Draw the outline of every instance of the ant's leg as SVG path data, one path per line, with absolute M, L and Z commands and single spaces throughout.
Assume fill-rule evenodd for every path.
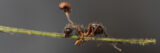
M 117 46 L 117 42 L 112 42 L 111 45 L 116 49 L 119 51 L 123 51 L 118 47 Z M 102 28 L 104 33 L 105 37 L 110 37 L 110 38 L 112 37 L 108 35 L 110 34 L 105 30 L 104 26 L 101 25 Z
M 97 26 L 95 27 L 97 28 L 90 28 L 93 30 L 89 35 L 88 33 L 88 37 L 94 36 L 95 32 L 97 31 L 99 27 L 102 27 L 99 25 Z M 91 27 L 92 27 L 92 26 L 91 25 Z M 102 28 L 102 30 L 103 30 L 103 29 Z
M 90 28 L 94 26 L 90 25 L 89 26 L 88 29 L 89 27 L 87 34 L 89 35 L 86 36 L 88 36 L 87 40 L 89 40 L 93 38 L 94 35 L 95 37 L 95 34 L 94 34 L 97 30 L 97 29 L 102 26 L 99 25 L 95 28 Z M 100 47 L 101 45 L 97 40 L 96 43 L 97 47 Z M 91 32 L 91 30 L 92 30 L 92 31 Z M 88 33 L 89 33 L 90 34 L 88 34 Z
M 89 35 L 88 33 L 87 38 L 88 36 L 87 40 L 91 40 L 89 39 L 93 38 L 94 35 L 95 37 L 95 32 L 97 31 L 99 27 L 102 27 L 99 25 L 95 27 L 97 28 L 90 28 L 94 26 L 90 25 L 89 28 L 92 29 L 92 32 L 89 32 L 88 30 Z
M 102 25 L 97 25 L 94 29 L 90 27 L 94 27 L 91 25 L 89 25 L 89 29 L 92 29 L 94 31 L 90 32 L 90 34 L 88 30 L 89 35 L 88 33 L 87 38 L 88 36 L 87 40 L 89 40 L 93 37 L 92 36 L 96 35 L 94 34 L 97 33 L 98 30 L 98 34 L 99 32 L 101 34 L 102 32 L 105 36 L 106 37 L 110 36 L 109 35 L 106 31 Z M 99 46 L 101 45 L 96 42 L 97 46 Z
M 88 37 L 87 40 L 87 41 L 91 39 L 93 37 L 90 37 L 94 35 L 94 29 L 90 27 L 93 27 L 91 23 L 88 27 L 88 30 L 86 36 Z M 91 32 L 91 30 L 92 30 L 92 31 Z
M 121 48 L 117 47 L 117 43 L 111 43 L 114 48 L 121 52 L 123 50 Z
M 119 51 L 122 51 L 122 49 L 118 47 L 117 46 L 118 43 L 116 42 L 112 42 L 111 45 L 116 49 Z M 108 32 L 105 30 L 104 26 L 101 26 L 104 32 L 105 37 L 110 37 L 111 38 L 111 36 L 109 36 Z
M 91 29 L 92 25 L 91 23 L 88 27 L 88 29 L 86 35 L 87 36 L 89 36 L 90 32 L 91 34 Z M 93 29 L 92 28 L 92 30 L 93 30 Z
M 85 42 L 83 32 L 81 31 L 79 31 L 80 37 L 80 39 L 76 40 L 75 45 L 79 45 Z
M 77 26 L 75 27 L 78 32 L 80 35 L 80 39 L 76 40 L 75 45 L 79 45 L 85 42 L 84 38 L 84 34 L 81 29 L 80 26 Z

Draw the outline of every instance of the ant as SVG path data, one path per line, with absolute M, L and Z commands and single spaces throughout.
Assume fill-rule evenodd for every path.
M 76 40 L 75 45 L 80 45 L 87 41 L 88 39 L 89 40 L 93 37 L 94 37 L 99 34 L 103 34 L 106 36 L 104 37 L 109 37 L 109 35 L 106 31 L 103 25 L 101 24 L 94 24 L 96 23 L 89 24 L 87 29 L 84 29 L 83 26 L 74 24 L 74 23 L 70 18 L 69 14 L 71 11 L 71 6 L 69 2 L 61 2 L 60 1 L 59 8 L 64 10 L 66 17 L 69 22 L 69 24 L 64 27 L 64 30 L 65 38 L 67 38 L 71 36 L 74 30 L 76 30 L 76 33 L 77 31 L 79 36 L 80 34 L 80 38 Z M 119 51 L 121 51 L 121 49 L 116 46 L 116 43 L 112 43 L 113 47 Z M 84 37 L 90 37 L 88 38 L 87 39 L 87 40 L 84 40 Z

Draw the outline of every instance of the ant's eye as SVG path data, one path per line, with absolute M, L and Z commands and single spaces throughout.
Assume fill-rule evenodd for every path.
M 71 28 L 66 28 L 64 31 L 64 33 L 69 34 L 73 31 Z
M 67 31 L 71 31 L 71 29 L 69 28 L 67 29 L 65 30 Z
M 70 12 L 71 11 L 71 7 L 69 2 L 62 2 L 59 4 L 59 8 L 64 10 L 66 12 Z

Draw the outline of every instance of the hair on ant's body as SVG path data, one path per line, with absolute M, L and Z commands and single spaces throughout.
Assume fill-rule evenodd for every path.
M 74 22 L 70 19 L 69 14 L 71 11 L 71 7 L 69 2 L 60 2 L 59 7 L 59 8 L 64 10 L 66 17 L 69 22 L 69 24 L 68 24 L 64 27 L 64 31 L 65 37 L 66 38 L 71 36 L 74 30 L 75 32 L 75 29 L 78 34 L 79 36 L 80 34 L 80 37 L 77 41 L 76 39 L 75 45 L 80 45 L 87 41 L 88 40 L 89 40 L 93 37 L 100 35 L 98 34 L 102 34 L 106 37 L 109 37 L 109 35 L 105 29 L 105 28 L 102 24 L 92 23 L 88 25 L 88 28 L 84 28 L 82 25 L 78 25 L 74 24 Z M 115 43 L 112 43 L 113 47 L 117 49 L 119 51 L 121 51 L 121 49 L 117 47 Z M 87 37 L 87 40 L 84 40 L 84 37 Z

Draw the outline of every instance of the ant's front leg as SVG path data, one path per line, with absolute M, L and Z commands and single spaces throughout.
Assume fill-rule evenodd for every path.
M 76 39 L 75 45 L 79 46 L 80 45 L 84 43 L 86 41 L 83 39 L 78 39 L 77 41 Z
M 80 39 L 76 40 L 75 45 L 79 45 L 85 42 L 84 38 L 84 34 L 83 31 L 82 31 L 80 26 L 76 26 L 75 28 L 77 29 L 79 36 L 80 34 Z

